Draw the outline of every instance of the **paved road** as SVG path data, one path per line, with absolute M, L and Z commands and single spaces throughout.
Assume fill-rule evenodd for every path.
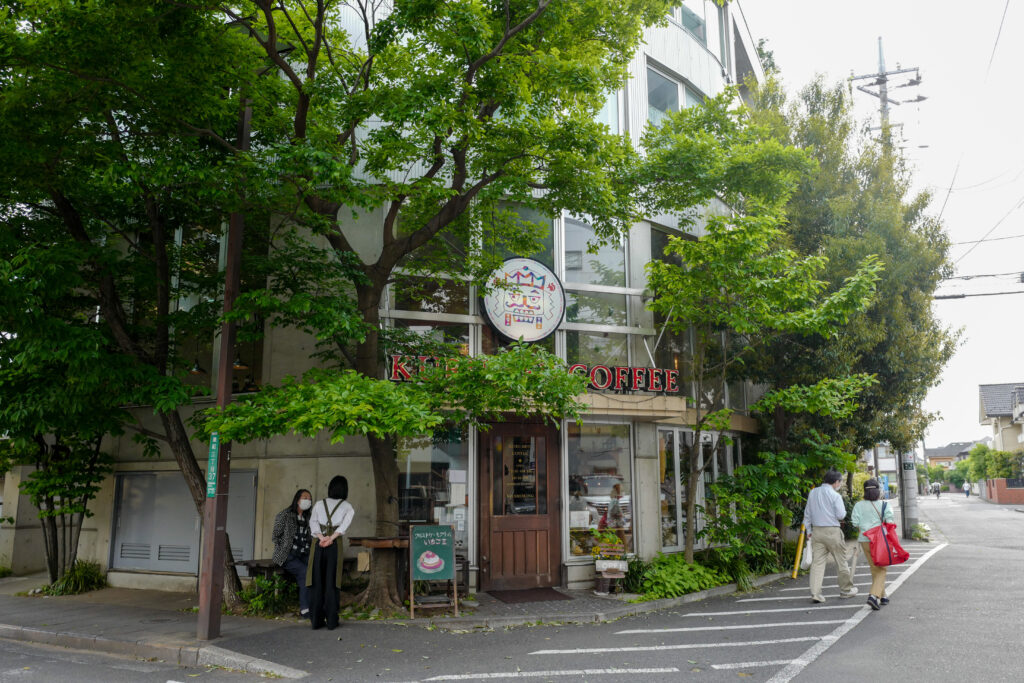
M 918 499 L 921 516 L 935 530 L 937 539 L 950 542 L 900 589 L 889 609 L 867 620 L 835 644 L 796 680 L 800 681 L 869 681 L 881 678 L 888 681 L 972 681 L 989 683 L 1024 680 L 1024 669 L 1020 657 L 1024 626 L 1024 516 L 1012 506 L 993 506 L 978 499 L 944 494 L 938 501 L 933 497 Z
M 261 680 L 257 677 L 219 669 L 208 669 L 204 667 L 184 668 L 164 662 L 141 661 L 133 658 L 105 655 L 51 646 L 12 641 L 0 639 L 0 683 L 48 683 L 56 681 L 73 681 L 77 683 L 133 683 L 137 682 L 174 683 L 189 681 L 203 681 L 227 683 Z
M 795 581 L 784 581 L 753 594 L 713 599 L 681 609 L 634 617 L 602 625 L 544 626 L 481 633 L 455 634 L 381 624 L 353 624 L 332 632 L 297 629 L 294 637 L 223 642 L 222 646 L 312 672 L 314 680 L 361 681 L 463 681 L 527 679 L 545 681 L 676 681 L 680 680 L 733 681 L 740 677 L 754 681 L 837 680 L 830 674 L 821 679 L 804 668 L 845 633 L 867 628 L 875 618 L 889 618 L 890 612 L 871 613 L 862 596 L 840 601 L 833 568 L 826 576 L 826 605 L 811 605 L 805 576 Z M 941 542 L 908 544 L 913 560 L 892 571 L 895 605 L 906 591 L 896 581 L 910 585 L 918 572 L 944 552 Z M 869 581 L 869 572 L 861 561 L 855 581 L 865 591 Z

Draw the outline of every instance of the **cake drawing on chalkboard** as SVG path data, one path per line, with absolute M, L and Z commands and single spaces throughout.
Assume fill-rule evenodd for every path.
M 435 553 L 431 551 L 424 551 L 419 557 L 417 563 L 419 570 L 425 573 L 435 573 L 444 568 L 444 560 Z

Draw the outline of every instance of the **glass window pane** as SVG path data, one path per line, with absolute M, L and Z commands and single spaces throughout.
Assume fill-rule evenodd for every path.
M 519 254 L 502 248 L 502 258 L 522 257 L 536 260 L 554 270 L 554 259 L 553 222 L 551 218 L 529 207 L 512 203 L 502 203 L 499 208 L 504 211 L 512 211 L 523 221 L 544 226 L 544 231 L 540 239 L 541 246 L 539 250 L 530 254 Z
M 461 323 L 426 322 L 395 319 L 392 325 L 397 329 L 404 329 L 414 333 L 428 341 L 454 347 L 457 352 L 463 355 L 469 355 L 469 325 Z M 395 349 L 407 352 L 412 352 L 416 349 Z
M 468 514 L 466 481 L 469 449 L 466 431 L 460 427 L 447 426 L 438 429 L 430 436 L 402 439 L 397 443 L 396 462 L 399 475 L 399 519 L 405 523 L 451 524 L 454 528 L 456 549 L 468 548 L 468 534 L 465 522 Z
M 577 322 L 623 326 L 627 325 L 626 300 L 625 295 L 593 292 L 566 292 L 566 321 L 571 322 Z
M 619 122 L 619 111 L 618 113 L 619 98 L 618 91 L 609 93 L 602 108 L 596 115 L 596 121 L 605 124 L 611 133 L 616 134 L 620 133 Z
M 565 218 L 565 279 L 567 283 L 593 284 L 626 287 L 625 262 L 625 248 L 623 244 L 605 244 L 597 247 L 595 254 L 587 252 L 590 244 L 596 240 L 593 228 L 585 222 L 570 218 Z
M 566 331 L 567 359 L 568 364 L 585 364 L 591 367 L 595 365 L 618 366 L 628 365 L 627 340 L 627 335 L 611 333 L 574 331 Z
M 545 439 L 540 437 L 493 436 L 493 459 L 494 477 L 493 514 L 498 516 L 507 515 L 529 515 L 546 514 L 546 498 L 537 496 L 545 491 L 539 490 L 538 481 L 545 478 L 543 458 Z
M 648 120 L 655 125 L 659 124 L 668 112 L 679 111 L 679 99 L 678 84 L 674 81 L 649 68 L 647 68 Z
M 699 105 L 703 102 L 703 98 L 701 94 L 690 88 L 684 86 L 685 106 L 686 108 Z
M 661 543 L 663 549 L 680 547 L 680 539 L 676 489 L 678 476 L 677 471 L 677 458 L 675 452 L 675 430 L 658 430 L 659 461 L 661 472 L 661 481 L 659 497 L 660 503 L 661 535 Z
M 632 492 L 630 468 L 630 425 L 587 424 L 578 425 L 572 422 L 567 429 L 567 442 L 569 462 L 570 519 L 570 551 L 572 556 L 588 556 L 595 544 L 590 530 L 599 529 L 613 531 L 623 542 L 627 552 L 632 552 Z
M 404 277 L 393 287 L 392 310 L 419 311 L 437 313 L 469 314 L 469 287 L 466 282 L 449 280 L 439 282 L 428 278 L 416 277 Z
M 696 38 L 703 45 L 707 45 L 707 37 L 705 17 L 705 0 L 684 0 L 681 9 L 681 16 L 680 20 L 685 29 Z

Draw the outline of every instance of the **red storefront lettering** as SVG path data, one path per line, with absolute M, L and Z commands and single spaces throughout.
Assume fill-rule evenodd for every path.
M 587 374 L 588 366 L 585 364 L 574 364 L 567 369 L 570 374 L 583 374 L 585 377 Z M 583 373 L 579 373 L 580 369 Z
M 390 379 L 393 381 L 403 381 L 411 379 L 411 374 L 405 365 L 403 356 L 399 355 L 393 355 L 391 368 Z
M 647 383 L 646 379 L 647 375 L 647 368 L 639 367 L 635 367 L 631 369 L 631 389 L 636 390 L 640 390 L 644 389 Z
M 665 384 L 665 393 L 678 393 L 679 389 L 677 382 L 678 378 L 678 371 L 670 369 L 671 370 L 665 370 L 666 377 Z
M 629 372 L 629 368 L 624 366 L 616 366 L 614 369 L 614 374 L 615 378 L 614 383 L 614 390 L 618 391 L 622 390 L 627 378 Z
M 657 368 L 651 368 L 649 371 L 649 384 L 648 389 L 653 392 L 659 392 L 663 390 L 662 383 L 662 376 L 665 371 Z
M 608 366 L 598 365 L 592 368 L 590 372 L 590 385 L 596 389 L 606 389 L 612 384 L 612 373 Z M 602 371 L 604 374 L 604 379 L 603 383 L 599 383 L 596 378 L 598 371 Z

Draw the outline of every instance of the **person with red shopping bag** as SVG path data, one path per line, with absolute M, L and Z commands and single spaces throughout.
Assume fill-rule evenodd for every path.
M 865 482 L 863 499 L 854 505 L 851 515 L 851 521 L 861 532 L 859 539 L 862 550 L 868 561 L 872 577 L 872 583 L 867 603 L 874 611 L 890 603 L 885 591 L 887 566 L 904 562 L 909 555 L 899 545 L 895 535 L 894 513 L 884 500 L 879 506 L 880 490 L 879 482 L 875 479 L 870 479 Z

